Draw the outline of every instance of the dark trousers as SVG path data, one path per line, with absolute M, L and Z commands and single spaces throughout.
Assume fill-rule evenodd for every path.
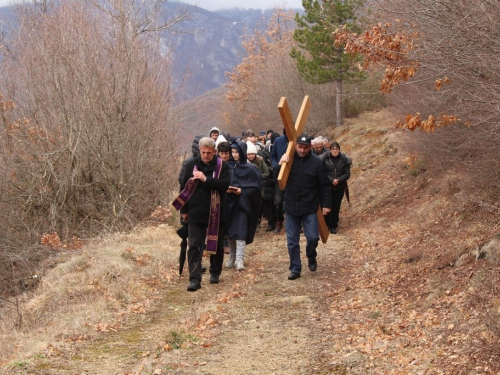
M 339 213 L 344 195 L 344 188 L 339 189 L 331 191 L 332 197 L 332 207 L 331 212 L 327 215 L 325 217 L 326 224 L 328 225 L 329 229 L 336 228 L 338 227 L 339 217 Z
M 268 222 L 268 226 L 274 228 L 276 221 L 276 208 L 273 200 L 264 200 L 264 207 L 263 211 L 264 213 L 264 217 L 267 217 Z
M 276 218 L 276 222 L 279 222 L 283 223 L 284 219 L 283 202 L 279 203 L 278 202 L 275 206 Z
M 190 281 L 196 280 L 201 282 L 202 278 L 201 265 L 202 257 L 206 239 L 208 223 L 188 223 L 188 231 L 189 235 L 188 240 L 188 258 Z M 222 270 L 224 254 L 224 244 L 225 224 L 222 222 L 219 226 L 219 233 L 217 245 L 217 250 L 215 255 L 210 255 L 210 268 L 209 270 L 210 274 L 215 274 L 220 275 Z

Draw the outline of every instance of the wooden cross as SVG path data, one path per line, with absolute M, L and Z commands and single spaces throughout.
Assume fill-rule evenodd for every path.
M 285 154 L 289 156 L 289 162 L 282 163 L 278 179 L 279 186 L 281 190 L 284 190 L 290 173 L 295 153 L 296 140 L 303 132 L 305 125 L 311 106 L 309 96 L 305 96 L 295 125 L 293 122 L 286 98 L 287 97 L 282 97 L 278 106 L 281 117 L 289 142 Z M 320 237 L 323 243 L 327 242 L 329 234 L 327 226 L 323 215 L 321 206 L 318 207 L 317 216 L 319 227 L 319 231 Z

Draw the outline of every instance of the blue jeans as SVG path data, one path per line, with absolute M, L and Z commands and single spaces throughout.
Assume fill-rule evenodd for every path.
M 299 242 L 300 238 L 300 231 L 301 223 L 307 241 L 306 248 L 306 256 L 310 261 L 314 261 L 317 255 L 316 249 L 318 245 L 319 241 L 318 223 L 317 218 L 317 212 L 298 216 L 286 213 L 285 218 L 286 231 L 288 251 L 289 252 L 290 264 L 289 270 L 294 273 L 301 274 L 301 267 L 300 246 Z

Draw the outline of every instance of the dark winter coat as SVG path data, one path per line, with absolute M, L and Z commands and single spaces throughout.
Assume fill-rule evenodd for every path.
M 350 177 L 350 168 L 352 161 L 349 157 L 342 153 L 340 153 L 335 159 L 332 155 L 330 151 L 320 156 L 323 161 L 324 159 L 327 174 L 329 179 L 331 188 L 335 191 L 339 191 L 344 190 L 347 184 L 347 181 Z M 331 185 L 334 179 L 338 179 L 339 184 L 335 186 Z
M 271 165 L 271 154 L 266 148 L 262 153 L 263 159 L 268 169 L 269 173 L 269 177 L 263 176 L 263 199 L 267 201 L 274 201 L 275 184 L 275 180 L 273 177 L 273 169 Z
M 286 151 L 288 146 L 288 139 L 286 135 L 283 135 L 277 138 L 276 138 L 272 146 L 271 151 L 271 161 L 273 169 L 276 169 L 281 158 Z
M 256 167 L 261 172 L 262 182 L 261 197 L 264 198 L 264 181 L 270 180 L 274 182 L 272 179 L 272 175 L 270 174 L 269 170 L 262 157 L 258 155 L 255 156 L 257 157 L 253 161 L 249 161 L 249 164 L 250 163 Z
M 298 216 L 317 212 L 320 203 L 323 208 L 332 208 L 330 188 L 330 183 L 326 174 L 324 161 L 310 152 L 304 158 L 300 158 L 296 152 L 284 192 L 284 197 L 283 210 L 287 213 Z
M 230 186 L 240 187 L 242 191 L 240 195 L 233 194 L 231 193 L 227 194 L 228 202 L 228 210 L 227 231 L 230 239 L 245 240 L 248 245 L 253 242 L 259 218 L 260 202 L 260 197 L 262 185 L 262 179 L 260 171 L 252 164 L 247 162 L 247 160 L 243 144 L 233 143 L 230 147 L 237 149 L 241 159 L 238 162 L 231 158 L 229 162 Z
M 210 210 L 211 198 L 211 193 L 212 189 L 220 192 L 221 203 L 220 222 L 226 222 L 226 192 L 229 186 L 229 171 L 228 164 L 223 161 L 220 174 L 219 179 L 213 178 L 213 173 L 216 169 L 217 163 L 217 156 L 213 157 L 212 161 L 208 164 L 203 163 L 200 156 L 188 160 L 185 166 L 185 172 L 181 182 L 181 191 L 183 190 L 187 182 L 193 175 L 195 164 L 200 172 L 201 171 L 206 175 L 206 182 L 198 181 L 197 185 L 193 194 L 186 204 L 180 209 L 181 213 L 188 213 L 188 222 L 197 223 L 208 223 Z
M 178 178 L 179 185 L 181 185 L 185 172 L 186 165 L 193 159 L 195 159 L 199 154 L 199 140 L 204 137 L 206 136 L 203 135 L 196 135 L 192 143 L 192 155 L 184 160 L 181 167 Z

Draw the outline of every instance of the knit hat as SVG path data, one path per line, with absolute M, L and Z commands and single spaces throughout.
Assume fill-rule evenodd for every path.
M 227 142 L 227 140 L 223 135 L 219 135 L 215 143 L 215 147 L 218 148 L 216 147 L 220 144 L 219 143 L 223 142 Z
M 247 146 L 247 152 L 246 150 L 247 155 L 250 154 L 257 154 L 257 150 L 255 145 L 250 141 L 248 141 L 246 142 Z

